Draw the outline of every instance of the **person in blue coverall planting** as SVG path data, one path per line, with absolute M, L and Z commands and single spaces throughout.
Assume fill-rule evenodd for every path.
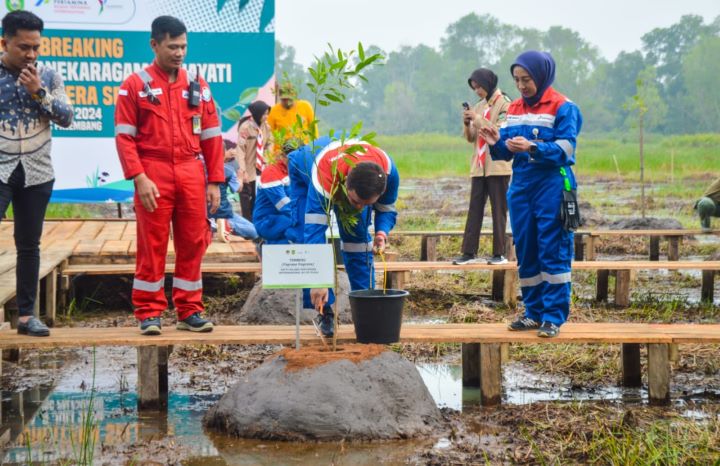
M 260 176 L 253 213 L 253 217 L 256 230 L 266 244 L 288 244 L 292 242 L 298 242 L 298 238 L 293 234 L 292 225 L 292 204 L 290 194 L 290 179 L 288 175 L 288 165 L 287 146 L 282 151 L 278 153 L 274 161 L 265 168 Z
M 352 290 L 368 289 L 374 285 L 374 269 L 373 252 L 384 252 L 389 234 L 396 222 L 397 212 L 394 205 L 398 195 L 399 174 L 391 158 L 382 150 L 366 143 L 355 141 L 331 141 L 327 138 L 322 138 L 290 154 L 289 169 L 295 207 L 293 227 L 298 235 L 301 231 L 304 244 L 322 244 L 326 242 L 327 218 L 326 209 L 334 192 L 334 212 L 338 219 L 342 253 Z M 318 310 L 317 323 L 324 337 L 333 337 L 333 321 L 334 315 L 331 305 L 334 301 L 332 290 L 324 289 L 304 290 L 304 307 Z M 370 234 L 369 229 L 374 211 L 374 239 Z M 345 152 L 352 148 L 360 149 L 352 153 Z
M 555 73 L 555 64 L 551 55 L 543 52 L 527 51 L 519 55 L 511 67 L 512 76 L 522 97 L 511 103 L 505 123 L 498 130 L 491 126 L 483 127 L 480 132 L 490 146 L 492 159 L 513 160 L 513 177 L 507 194 L 510 218 L 518 259 L 520 282 L 525 309 L 524 315 L 508 325 L 509 330 L 537 330 L 540 337 L 555 337 L 569 316 L 571 285 L 571 263 L 573 255 L 573 232 L 579 225 L 580 221 L 575 192 L 577 185 L 571 166 L 575 164 L 576 141 L 583 122 L 578 106 L 551 87 Z

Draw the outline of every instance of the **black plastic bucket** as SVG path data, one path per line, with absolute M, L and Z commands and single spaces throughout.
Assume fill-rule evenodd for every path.
M 410 294 L 404 290 L 387 289 L 388 290 L 362 290 L 350 291 L 349 298 L 352 318 L 355 328 L 356 338 L 359 343 L 368 343 L 387 344 L 399 341 L 404 300 Z

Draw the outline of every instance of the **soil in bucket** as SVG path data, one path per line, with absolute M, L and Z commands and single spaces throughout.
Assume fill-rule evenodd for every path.
M 404 300 L 410 294 L 404 290 L 387 289 L 387 290 L 358 290 L 349 292 L 350 305 L 357 341 L 361 343 L 368 343 L 387 344 L 399 341 Z

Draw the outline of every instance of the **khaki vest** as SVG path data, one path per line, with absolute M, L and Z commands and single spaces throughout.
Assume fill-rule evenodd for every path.
M 512 161 L 493 161 L 488 148 L 484 166 L 479 166 L 475 163 L 476 145 L 478 134 L 477 130 L 480 126 L 486 109 L 490 107 L 488 118 L 489 122 L 497 128 L 505 121 L 508 108 L 510 104 L 510 99 L 502 93 L 500 89 L 497 89 L 487 100 L 482 100 L 472 108 L 477 115 L 476 119 L 469 124 L 463 126 L 464 135 L 468 142 L 473 143 L 473 151 L 471 161 L 471 177 L 486 176 L 507 176 L 512 174 Z

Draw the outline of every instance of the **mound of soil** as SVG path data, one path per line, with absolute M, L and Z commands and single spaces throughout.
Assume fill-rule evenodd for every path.
M 247 299 L 241 308 L 233 311 L 235 315 L 234 320 L 242 323 L 254 325 L 295 325 L 296 297 L 297 290 L 289 290 L 263 289 L 260 280 L 254 286 Z M 339 318 L 341 323 L 351 323 L 350 311 L 348 294 L 350 290 L 349 280 L 345 272 L 339 272 L 338 277 L 338 302 Z M 318 313 L 313 309 L 303 309 L 300 318 L 301 324 L 309 324 Z
M 307 347 L 298 351 L 286 350 L 249 373 L 211 408 L 204 418 L 206 427 L 239 437 L 295 441 L 316 440 L 360 440 L 399 439 L 437 435 L 441 424 L 441 414 L 414 365 L 403 357 L 378 345 L 345 345 L 340 351 L 334 354 L 317 347 Z
M 669 218 L 657 218 L 647 217 L 645 218 L 635 218 L 621 219 L 611 223 L 607 228 L 614 230 L 644 230 L 648 229 L 665 230 L 679 230 L 684 228 L 681 223 L 675 219 Z

